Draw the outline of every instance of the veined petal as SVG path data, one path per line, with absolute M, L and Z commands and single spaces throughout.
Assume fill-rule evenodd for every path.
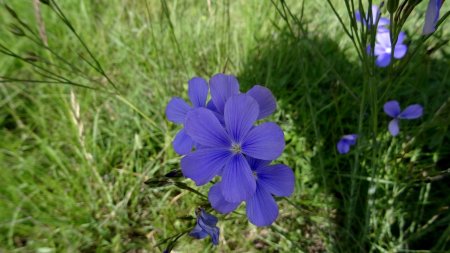
M 187 113 L 191 108 L 184 100 L 178 97 L 173 97 L 169 102 L 166 108 L 166 115 L 169 121 L 179 124 L 183 124 Z
M 271 162 L 270 160 L 265 160 L 257 159 L 247 156 L 246 158 L 249 165 L 252 170 L 256 170 L 260 167 L 268 166 Z
M 244 94 L 240 94 L 229 98 L 225 105 L 224 117 L 225 125 L 234 142 L 240 143 L 247 134 L 252 127 L 258 116 L 259 112 L 259 108 L 257 103 L 255 99 L 248 95 Z
M 230 141 L 228 136 L 225 130 L 213 112 L 205 108 L 198 108 L 189 112 L 186 118 L 185 125 L 185 130 L 188 135 L 197 143 L 203 146 L 208 147 L 230 147 Z
M 256 180 L 246 160 L 243 155 L 237 154 L 232 157 L 227 163 L 223 171 L 222 178 L 222 185 L 221 187 L 222 193 L 226 201 L 236 203 L 243 201 L 251 197 L 255 192 L 256 184 Z
M 276 219 L 278 215 L 278 207 L 275 201 L 269 192 L 268 192 L 262 187 L 258 186 L 255 193 L 247 202 L 246 207 L 246 212 L 249 219 L 251 223 L 257 226 L 268 226 L 272 224 Z
M 214 209 L 220 213 L 225 214 L 229 213 L 235 210 L 240 204 L 240 202 L 233 203 L 231 202 L 226 201 L 224 197 L 223 196 L 221 188 L 221 182 L 219 182 L 212 186 L 209 191 L 208 195 L 208 199 L 211 205 Z
M 285 145 L 284 134 L 280 127 L 274 123 L 268 122 L 252 128 L 243 142 L 242 147 L 243 153 L 251 157 L 264 160 L 274 160 L 280 156 L 284 149 Z
M 388 129 L 392 136 L 397 136 L 399 132 L 399 121 L 398 119 L 394 119 L 392 120 L 391 120 L 388 126 Z
M 272 93 L 268 88 L 259 85 L 255 85 L 254 87 L 249 90 L 246 94 L 247 94 L 254 98 L 257 102 L 259 106 L 259 114 L 257 119 L 262 119 L 272 114 L 276 109 L 276 102 L 275 98 Z
M 395 118 L 399 115 L 401 111 L 399 103 L 395 100 L 392 100 L 385 103 L 383 109 L 384 107 L 384 112 L 389 116 Z
M 239 94 L 239 84 L 235 76 L 230 75 L 220 74 L 215 74 L 210 80 L 211 99 L 212 99 L 216 108 L 219 113 L 223 114 L 226 101 L 232 96 Z
M 205 107 L 208 93 L 208 86 L 207 81 L 202 78 L 199 77 L 195 77 L 188 81 L 188 94 L 191 101 L 194 107 Z
M 263 188 L 270 193 L 277 196 L 289 196 L 293 193 L 295 184 L 295 177 L 292 169 L 287 166 L 283 164 L 270 165 L 272 166 L 259 167 L 256 171 L 257 176 L 258 186 Z
M 186 133 L 183 127 L 177 134 L 173 142 L 173 146 L 176 153 L 180 155 L 184 155 L 189 153 L 192 149 L 194 145 L 194 143 L 190 136 L 186 134 Z
M 189 154 L 182 158 L 181 163 L 181 169 L 184 176 L 191 179 L 195 182 L 197 186 L 203 185 L 207 183 L 211 180 L 217 175 L 218 175 L 230 158 L 232 154 L 229 150 L 218 148 L 213 149 L 209 148 L 199 149 Z
M 417 104 L 413 104 L 404 109 L 399 115 L 398 117 L 401 119 L 415 119 L 421 117 L 423 113 L 423 108 L 421 105 Z

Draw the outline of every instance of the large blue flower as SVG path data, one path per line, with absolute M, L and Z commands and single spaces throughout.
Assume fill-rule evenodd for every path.
M 206 212 L 204 209 L 201 208 L 196 211 L 197 219 L 196 225 L 193 230 L 189 233 L 190 236 L 195 238 L 198 239 L 202 239 L 208 236 L 208 235 L 211 236 L 212 241 L 214 245 L 218 245 L 219 241 L 219 237 L 220 231 L 218 227 L 216 225 L 218 221 L 217 217 L 214 216 Z
M 181 168 L 184 175 L 192 180 L 198 185 L 204 185 L 217 175 L 221 175 L 223 184 L 222 191 L 224 198 L 230 202 L 240 202 L 254 196 L 256 188 L 256 180 L 244 155 L 258 159 L 267 160 L 273 160 L 280 156 L 285 145 L 283 132 L 279 126 L 270 122 L 264 123 L 257 126 L 253 125 L 260 114 L 259 106 L 256 100 L 246 93 L 232 96 L 227 99 L 222 96 L 220 103 L 212 97 L 218 111 L 223 111 L 224 119 L 224 127 L 210 109 L 200 108 L 190 111 L 187 116 L 185 124 L 186 133 L 201 147 L 187 155 L 181 160 Z M 213 94 L 213 85 L 210 90 Z
M 267 226 L 272 224 L 276 219 L 278 215 L 278 207 L 272 195 L 279 196 L 289 196 L 294 192 L 295 179 L 293 171 L 284 164 L 269 165 L 271 161 L 247 158 L 248 162 L 256 177 L 256 190 L 254 195 L 245 200 L 246 204 L 246 210 L 247 216 L 251 223 L 257 226 Z M 232 203 L 226 200 L 223 195 L 223 188 L 227 186 L 222 182 L 218 182 L 209 190 L 208 198 L 213 208 L 217 211 L 224 214 L 231 212 L 237 208 L 240 203 Z
M 390 122 L 388 128 L 392 136 L 394 136 L 398 135 L 399 131 L 399 120 L 402 119 L 415 119 L 421 117 L 423 113 L 423 108 L 422 106 L 418 104 L 414 104 L 407 107 L 406 107 L 402 112 L 399 103 L 395 100 L 391 100 L 393 101 L 389 101 L 384 104 L 384 112 L 389 116 L 393 118 Z
M 184 124 L 185 119 L 188 112 L 194 108 L 206 107 L 206 102 L 208 94 L 208 84 L 203 78 L 195 77 L 188 81 L 188 94 L 193 107 L 187 104 L 182 98 L 176 97 L 172 98 L 168 104 L 166 110 L 166 115 L 169 121 L 173 122 L 177 124 Z M 184 129 L 181 129 L 177 134 L 173 142 L 174 149 L 178 154 L 183 155 L 188 153 L 193 149 L 194 143 L 190 137 L 186 133 Z
M 429 0 L 429 1 L 426 13 L 425 22 L 423 29 L 423 35 L 428 35 L 432 33 L 436 30 L 436 25 L 438 21 L 440 13 L 440 10 L 444 1 L 442 0 Z

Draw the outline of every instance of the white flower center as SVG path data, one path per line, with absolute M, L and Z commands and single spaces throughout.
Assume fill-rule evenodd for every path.
M 240 144 L 234 143 L 233 143 L 231 147 L 231 151 L 236 154 L 238 154 L 242 152 L 242 149 Z

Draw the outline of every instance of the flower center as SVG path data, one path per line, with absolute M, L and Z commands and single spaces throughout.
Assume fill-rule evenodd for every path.
M 388 48 L 385 49 L 385 52 L 389 54 L 391 54 L 392 50 L 389 46 Z
M 231 147 L 231 151 L 235 154 L 238 154 L 242 152 L 242 149 L 240 144 L 234 143 L 233 143 Z

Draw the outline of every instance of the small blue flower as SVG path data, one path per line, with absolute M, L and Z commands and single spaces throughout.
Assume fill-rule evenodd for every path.
M 406 39 L 406 35 L 404 32 L 400 32 L 398 38 L 398 39 L 396 44 L 394 48 L 391 43 L 390 33 L 388 29 L 378 29 L 377 31 L 374 51 L 374 55 L 377 57 L 375 62 L 378 67 L 385 67 L 389 65 L 391 61 L 391 55 L 393 50 L 393 56 L 395 59 L 399 59 L 403 58 L 406 54 L 407 48 L 406 44 L 403 44 L 405 37 Z M 368 48 L 368 52 L 371 53 L 370 46 Z
M 428 35 L 432 33 L 436 30 L 436 25 L 438 21 L 440 13 L 440 10 L 443 4 L 444 0 L 429 0 L 429 1 L 426 13 L 425 22 L 423 29 L 423 35 Z
M 358 136 L 355 134 L 348 134 L 350 135 L 345 135 L 341 138 L 337 144 L 337 149 L 340 154 L 345 154 L 349 152 L 351 146 L 355 145 Z
M 217 217 L 214 216 L 208 213 L 204 210 L 204 209 L 200 208 L 196 211 L 197 220 L 196 225 L 193 230 L 189 233 L 190 236 L 195 238 L 198 239 L 202 239 L 208 236 L 208 234 L 211 238 L 214 245 L 218 245 L 219 241 L 220 230 L 219 229 L 216 225 L 218 221 Z
M 210 109 L 198 108 L 189 112 L 186 119 L 185 128 L 187 134 L 201 147 L 186 155 L 181 161 L 181 168 L 184 176 L 190 178 L 198 185 L 203 185 L 207 183 L 217 175 L 221 175 L 223 184 L 222 192 L 226 200 L 230 202 L 240 202 L 254 195 L 256 188 L 256 182 L 251 169 L 245 157 L 252 157 L 258 159 L 273 160 L 279 157 L 284 149 L 285 145 L 283 132 L 279 126 L 274 123 L 266 122 L 254 127 L 255 122 L 260 115 L 260 110 L 257 101 L 248 94 L 239 94 L 227 98 L 222 109 L 221 103 L 213 100 L 219 112 L 223 111 L 224 117 L 224 126 Z M 213 86 L 210 91 L 213 92 Z
M 188 112 L 194 108 L 206 107 L 206 102 L 209 88 L 207 82 L 203 78 L 195 77 L 188 81 L 188 94 L 193 107 L 189 105 L 182 99 L 178 97 L 172 98 L 169 102 L 166 109 L 166 115 L 169 121 L 173 122 L 177 124 L 184 124 L 185 119 Z M 186 133 L 184 129 L 181 129 L 177 134 L 173 142 L 174 149 L 178 154 L 183 155 L 188 153 L 193 149 L 194 143 L 190 137 Z
M 372 24 L 377 22 L 378 19 L 378 28 L 382 28 L 390 24 L 390 20 L 387 18 L 381 17 L 381 13 L 379 9 L 376 5 L 372 5 L 372 20 L 369 20 L 369 16 L 367 11 L 366 15 L 367 13 L 366 17 L 362 18 L 361 15 L 362 14 L 358 11 L 355 12 L 355 17 L 357 21 L 362 23 L 364 25 L 370 27 L 374 25 Z
M 407 107 L 406 107 L 402 112 L 399 103 L 395 100 L 391 100 L 393 101 L 389 101 L 384 104 L 384 112 L 389 116 L 393 118 L 390 122 L 388 128 L 388 129 L 392 136 L 394 136 L 398 135 L 399 131 L 399 120 L 402 119 L 416 119 L 422 116 L 423 112 L 423 108 L 422 106 L 418 104 L 414 104 Z
M 287 166 L 282 164 L 270 165 L 271 161 L 248 158 L 246 158 L 256 178 L 256 190 L 254 195 L 245 200 L 246 204 L 246 213 L 248 218 L 251 223 L 257 226 L 269 226 L 275 221 L 278 216 L 278 207 L 272 195 L 279 196 L 289 196 L 293 193 L 295 184 L 295 177 L 293 171 Z M 231 203 L 226 200 L 223 195 L 224 182 L 218 182 L 209 190 L 208 198 L 213 208 L 217 211 L 224 214 L 231 212 L 237 208 L 240 204 L 240 202 Z

